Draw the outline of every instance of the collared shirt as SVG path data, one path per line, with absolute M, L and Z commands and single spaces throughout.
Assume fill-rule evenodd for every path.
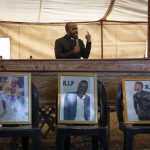
M 75 120 L 85 120 L 84 113 L 84 104 L 85 94 L 81 99 L 78 95 L 77 98 L 77 108 Z

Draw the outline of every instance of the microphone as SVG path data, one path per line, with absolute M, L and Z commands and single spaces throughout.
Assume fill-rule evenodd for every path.
M 79 42 L 78 38 L 74 41 L 76 42 L 76 46 L 79 46 Z

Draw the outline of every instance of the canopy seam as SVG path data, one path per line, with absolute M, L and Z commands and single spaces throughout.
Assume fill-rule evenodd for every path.
M 106 12 L 102 18 L 101 20 L 106 20 L 109 15 L 112 11 L 115 1 L 116 0 L 111 0 L 111 1 L 108 8 Z
M 42 4 L 42 0 L 40 0 L 39 12 L 38 19 L 38 23 L 40 20 L 41 14 Z

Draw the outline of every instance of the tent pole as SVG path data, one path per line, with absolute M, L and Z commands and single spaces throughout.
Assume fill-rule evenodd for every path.
M 148 57 L 150 57 L 150 0 L 148 0 Z
M 101 59 L 103 59 L 103 20 L 100 20 L 101 32 Z

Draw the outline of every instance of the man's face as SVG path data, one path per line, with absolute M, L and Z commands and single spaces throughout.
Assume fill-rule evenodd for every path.
M 78 93 L 81 94 L 85 94 L 86 93 L 88 88 L 88 84 L 84 82 L 81 82 L 78 87 Z
M 71 36 L 73 38 L 78 38 L 78 28 L 76 23 L 70 23 L 68 27 L 68 29 L 67 34 Z
M 143 89 L 142 88 L 140 84 L 136 83 L 135 82 L 134 89 L 135 91 L 139 91 Z

